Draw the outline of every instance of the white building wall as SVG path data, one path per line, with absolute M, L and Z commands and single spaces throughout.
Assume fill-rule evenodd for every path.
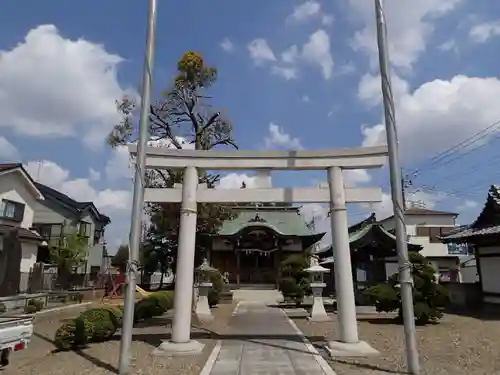
M 25 205 L 24 217 L 20 225 L 21 227 L 29 229 L 33 224 L 34 208 L 36 201 L 35 197 L 28 187 L 25 178 L 20 173 L 14 172 L 16 173 L 10 173 L 0 176 L 0 200 L 5 199 L 21 203 Z
M 20 273 L 29 273 L 31 269 L 36 262 L 38 250 L 38 244 L 30 242 L 23 242 L 21 246 L 22 246 L 22 255 L 20 267 Z
M 479 259 L 480 264 L 479 267 L 481 274 L 482 289 L 484 293 L 495 293 L 500 295 L 500 276 L 499 272 L 500 268 L 500 246 L 493 247 L 482 247 L 478 248 L 480 258 Z M 500 304 L 500 297 L 492 296 L 484 296 L 483 298 L 484 302 L 491 303 Z M 494 256 L 482 257 L 480 256 L 487 254 L 499 254 Z
M 448 251 L 448 245 L 441 243 L 431 243 L 428 236 L 423 237 L 417 236 L 417 227 L 446 227 L 455 228 L 455 220 L 452 216 L 444 215 L 406 215 L 405 220 L 407 234 L 411 243 L 418 244 L 423 247 L 421 254 L 426 257 L 444 257 L 449 256 Z M 390 218 L 381 222 L 384 228 L 391 231 L 395 226 L 395 222 L 394 218 Z

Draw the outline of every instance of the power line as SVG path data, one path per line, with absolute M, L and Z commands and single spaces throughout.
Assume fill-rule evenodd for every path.
M 478 142 L 496 131 L 500 124 L 500 119 L 485 128 L 475 133 L 469 137 L 455 145 L 445 150 L 431 158 L 426 162 L 423 163 L 421 167 L 417 168 L 410 172 L 411 175 L 415 177 L 423 172 L 423 168 L 427 165 L 429 166 L 436 165 L 444 161 L 447 163 L 440 166 L 448 164 L 462 157 L 460 155 L 450 160 L 445 160 L 448 158 L 459 152 L 462 149 L 472 145 Z M 497 136 L 489 141 L 469 151 L 462 155 L 464 156 L 486 145 L 492 141 L 500 138 L 500 136 Z

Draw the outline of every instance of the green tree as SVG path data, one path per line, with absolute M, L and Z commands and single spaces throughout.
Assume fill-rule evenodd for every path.
M 150 106 L 149 125 L 149 136 L 151 140 L 177 149 L 192 148 L 199 150 L 210 150 L 221 145 L 237 148 L 232 136 L 232 124 L 221 112 L 213 109 L 207 92 L 217 80 L 217 69 L 206 65 L 200 53 L 190 51 L 184 54 L 177 64 L 177 71 L 170 88 L 162 92 L 160 98 L 155 104 Z M 176 249 L 179 226 L 180 205 L 166 203 L 159 205 L 148 205 L 147 210 L 151 220 L 151 227 L 148 232 L 166 239 L 170 250 Z M 122 121 L 114 127 L 108 138 L 108 143 L 113 147 L 136 141 L 137 130 L 137 103 L 129 97 L 124 97 L 117 104 L 118 111 L 122 116 Z M 234 213 L 228 206 L 215 204 L 198 204 L 197 233 L 216 233 L 224 221 L 234 218 Z M 176 183 L 182 183 L 183 172 L 171 170 L 164 171 L 154 170 L 147 173 L 147 185 L 153 187 L 172 187 Z M 200 183 L 206 183 L 212 189 L 220 176 L 202 172 L 199 178 Z M 172 251 L 168 258 L 175 269 L 176 253 Z M 149 254 L 159 255 L 149 250 Z
M 70 277 L 73 272 L 79 267 L 85 264 L 85 263 L 88 258 L 88 251 L 89 249 L 88 238 L 82 236 L 75 231 L 68 228 L 65 228 L 63 232 L 64 234 L 58 244 L 50 249 L 50 261 L 57 266 L 58 274 L 58 284 L 65 289 L 69 287 Z
M 111 266 L 118 268 L 120 271 L 124 272 L 126 271 L 127 263 L 129 259 L 129 246 L 127 245 L 120 245 L 115 255 L 112 257 L 111 262 Z
M 423 325 L 433 321 L 439 320 L 442 316 L 442 308 L 448 304 L 448 293 L 444 286 L 437 283 L 434 269 L 424 256 L 413 252 L 409 254 L 409 259 L 411 263 L 413 280 L 414 284 L 413 289 L 413 299 L 415 319 L 417 323 Z M 399 272 L 390 277 L 387 283 L 376 285 L 367 289 L 364 294 L 372 304 L 376 307 L 377 311 L 389 312 L 398 310 L 398 318 L 402 320 L 402 308 L 400 288 Z

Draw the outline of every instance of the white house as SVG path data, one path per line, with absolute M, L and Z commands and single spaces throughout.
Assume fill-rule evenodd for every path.
M 405 220 L 408 242 L 422 246 L 420 253 L 427 258 L 433 265 L 436 271 L 436 275 L 443 281 L 449 281 L 452 277 L 453 273 L 464 261 L 469 259 L 469 251 L 467 246 L 455 246 L 452 244 L 446 244 L 441 241 L 441 237 L 455 230 L 457 213 L 425 209 L 426 208 L 410 208 L 405 211 Z M 386 229 L 391 232 L 395 229 L 395 220 L 393 215 L 378 222 Z M 387 263 L 386 267 L 388 275 L 395 273 L 397 270 L 397 264 L 394 258 L 394 262 Z
M 13 228 L 19 228 L 19 236 L 22 242 L 22 258 L 20 268 L 21 273 L 29 273 L 34 263 L 36 262 L 38 249 L 43 240 L 39 234 L 31 229 L 33 224 L 34 208 L 37 202 L 44 199 L 43 195 L 36 186 L 34 182 L 20 163 L 10 163 L 8 164 L 0 164 L 0 250 L 3 250 L 3 237 Z

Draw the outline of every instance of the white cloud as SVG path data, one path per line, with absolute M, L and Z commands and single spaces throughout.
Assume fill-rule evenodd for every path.
M 237 189 L 241 187 L 244 181 L 246 188 L 254 188 L 258 187 L 258 176 L 249 176 L 245 174 L 233 173 L 229 173 L 221 178 L 217 187 L 221 189 Z
M 460 213 L 460 212 L 470 210 L 478 207 L 480 205 L 475 201 L 466 199 L 466 200 L 457 206 L 456 210 Z
M 232 41 L 228 38 L 224 38 L 220 43 L 220 47 L 225 51 L 229 53 L 233 52 L 235 48 L 235 47 Z
M 93 43 L 84 39 L 72 40 L 64 38 L 54 25 L 41 25 L 29 31 L 23 41 L 10 50 L 0 51 L 0 126 L 10 127 L 19 134 L 42 137 L 80 137 L 86 145 L 93 148 L 103 145 L 105 137 L 119 119 L 114 102 L 126 92 L 117 81 L 117 67 L 122 60 L 120 56 L 107 52 L 102 45 Z
M 312 0 L 307 0 L 307 1 L 294 7 L 293 13 L 287 17 L 286 22 L 289 23 L 303 23 L 307 22 L 311 20 L 319 19 L 323 25 L 327 26 L 332 24 L 333 20 L 333 16 L 322 11 L 320 3 L 316 1 Z
M 412 92 L 408 91 L 402 95 L 396 103 L 396 117 L 398 128 L 401 154 L 405 159 L 411 158 L 415 161 L 420 158 L 435 154 L 456 144 L 488 126 L 500 120 L 500 108 L 497 104 L 497 99 L 500 95 L 500 80 L 493 77 L 487 78 L 458 75 L 449 80 L 442 80 L 438 79 L 423 84 Z M 386 144 L 384 124 L 380 123 L 375 125 L 361 128 L 364 137 L 363 146 Z M 492 132 L 489 136 L 494 137 L 497 133 Z
M 261 65 L 266 62 L 270 62 L 276 61 L 276 57 L 274 53 L 265 39 L 260 38 L 252 41 L 247 46 L 251 57 L 256 65 Z
M 5 137 L 0 136 L 0 159 L 12 161 L 19 158 L 19 153 L 16 147 L 9 142 Z
M 463 0 L 425 0 L 419 1 L 407 0 L 385 1 L 385 10 L 387 22 L 389 49 L 391 63 L 398 68 L 410 69 L 426 49 L 434 31 L 434 22 L 453 11 Z M 363 25 L 355 34 L 352 43 L 353 49 L 364 51 L 370 55 L 372 68 L 378 65 L 378 54 L 376 36 L 375 14 L 373 2 L 368 3 L 364 0 L 348 0 L 350 7 Z
M 274 66 L 273 68 L 272 66 L 271 72 L 276 75 L 280 76 L 286 80 L 289 80 L 296 79 L 298 75 L 298 71 L 297 68 L 293 67 L 278 66 Z
M 315 1 L 309 0 L 296 6 L 293 12 L 288 19 L 292 21 L 300 22 L 304 22 L 319 15 L 321 10 L 321 5 Z
M 291 64 L 296 62 L 299 57 L 299 53 L 297 45 L 293 45 L 281 53 L 281 58 L 284 63 L 288 63 Z
M 252 59 L 256 65 L 262 66 L 266 63 L 270 63 L 271 68 L 271 73 L 282 77 L 287 80 L 296 79 L 298 75 L 300 62 L 304 62 L 319 68 L 324 78 L 329 80 L 332 76 L 334 63 L 331 52 L 330 39 L 325 30 L 320 29 L 309 36 L 309 38 L 300 48 L 296 45 L 291 45 L 280 54 L 278 58 L 265 39 L 254 39 L 248 46 L 249 52 Z M 338 75 L 347 74 L 352 72 L 353 68 L 352 64 L 348 64 L 339 69 Z
M 101 177 L 101 173 L 100 172 L 93 169 L 94 168 L 89 168 L 89 179 L 92 181 L 99 181 Z
M 312 64 L 320 67 L 324 78 L 327 79 L 331 78 L 334 64 L 330 47 L 330 39 L 327 33 L 323 30 L 319 29 L 311 35 L 307 43 L 303 45 L 302 54 L 304 60 Z
M 358 88 L 358 97 L 363 103 L 369 107 L 373 107 L 379 104 L 382 100 L 382 94 L 380 73 L 377 75 L 366 73 L 360 80 Z M 391 77 L 392 88 L 394 100 L 397 101 L 410 89 L 408 83 L 397 75 L 393 73 Z
M 133 172 L 130 156 L 128 149 L 128 146 L 124 146 L 120 145 L 113 149 L 111 156 L 106 163 L 105 170 L 106 177 L 110 180 L 116 180 L 122 178 L 133 178 Z M 166 139 L 153 139 L 148 142 L 148 146 L 159 147 L 174 148 L 170 140 Z M 193 149 L 194 145 L 190 143 L 183 137 L 176 137 L 177 141 L 186 149 Z
M 302 98 L 302 102 L 307 103 L 309 103 L 311 101 L 309 96 L 307 95 L 303 95 Z
M 283 128 L 276 124 L 270 123 L 268 128 L 269 132 L 268 136 L 265 139 L 265 148 L 275 148 L 298 149 L 303 149 L 299 138 L 295 138 L 285 132 Z
M 448 197 L 443 193 L 438 193 L 434 194 L 418 191 L 415 192 L 409 192 L 406 197 L 407 205 L 408 209 L 414 205 L 420 207 L 424 207 L 427 209 L 435 209 L 437 204 Z M 368 209 L 376 214 L 377 219 L 383 219 L 393 215 L 394 213 L 391 195 L 383 191 L 382 196 L 382 201 L 378 203 L 367 204 L 362 206 Z
M 98 209 L 103 210 L 103 212 L 129 209 L 131 196 L 130 192 L 125 190 L 116 190 L 108 189 L 100 190 L 92 186 L 91 181 L 86 178 L 80 178 L 70 179 L 70 171 L 63 168 L 53 161 L 44 160 L 42 161 L 30 161 L 24 165 L 26 169 L 34 179 L 59 191 L 78 201 L 92 201 Z
M 450 39 L 438 46 L 439 51 L 440 50 L 443 51 L 452 51 L 456 53 L 458 53 L 458 48 L 457 43 L 455 39 Z
M 344 185 L 347 187 L 355 187 L 361 184 L 364 184 L 371 181 L 372 179 L 371 175 L 365 170 L 363 169 L 358 169 L 354 170 L 345 170 L 343 171 L 344 181 Z
M 328 26 L 332 24 L 334 20 L 334 17 L 331 15 L 325 14 L 321 16 L 321 21 L 324 26 Z
M 490 39 L 496 36 L 500 36 L 500 20 L 489 22 L 474 25 L 469 32 L 469 36 L 472 41 L 478 43 L 485 43 Z

